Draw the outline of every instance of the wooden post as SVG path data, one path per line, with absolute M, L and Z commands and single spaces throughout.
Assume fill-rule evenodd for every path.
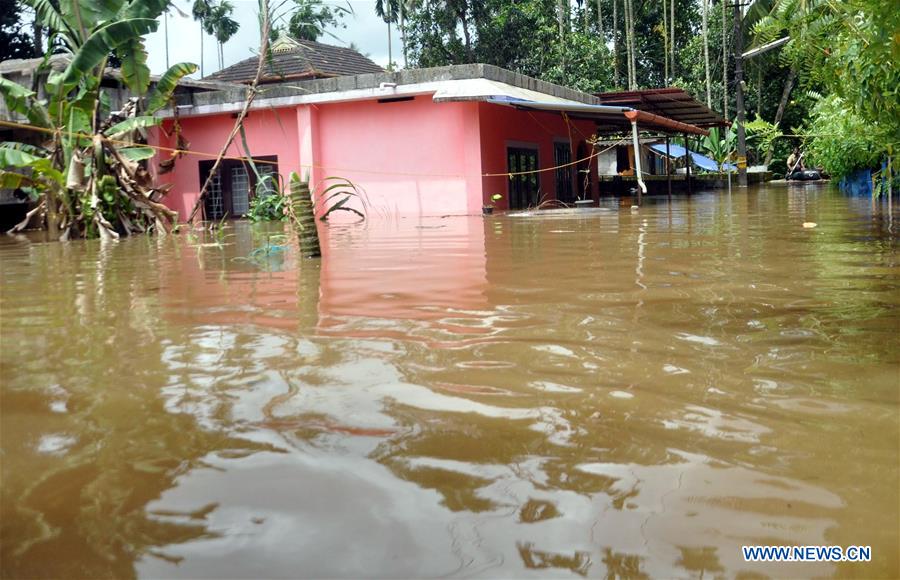
M 687 133 L 684 133 L 685 152 L 686 170 L 686 174 L 687 190 L 689 194 L 692 194 L 691 171 L 691 166 L 692 162 L 691 158 L 689 138 Z
M 666 164 L 665 162 L 667 181 L 667 186 L 668 196 L 671 200 L 672 190 L 671 170 L 670 157 L 670 139 L 669 135 L 666 135 Z

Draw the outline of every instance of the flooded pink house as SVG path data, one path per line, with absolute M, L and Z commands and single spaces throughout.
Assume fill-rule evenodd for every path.
M 202 208 L 206 219 L 245 215 L 253 196 L 264 193 L 246 159 L 258 160 L 259 173 L 277 173 L 285 183 L 290 172 L 297 172 L 314 185 L 331 176 L 345 177 L 365 189 L 370 213 L 386 216 L 432 216 L 478 214 L 498 194 L 497 209 L 522 209 L 550 199 L 570 203 L 580 199 L 596 200 L 599 194 L 591 138 L 599 132 L 628 131 L 645 122 L 646 128 L 659 127 L 659 118 L 630 108 L 603 106 L 595 96 L 488 65 L 477 64 L 387 72 L 351 49 L 282 39 L 272 48 L 275 54 L 245 122 L 246 141 L 239 136 L 228 150 L 228 158 L 216 174 Z M 162 113 L 166 120 L 154 139 L 158 145 L 176 148 L 175 116 L 191 153 L 178 158 L 174 170 L 159 179 L 173 184 L 165 202 L 186 220 L 216 157 L 245 101 L 246 84 L 255 73 L 256 59 L 248 59 L 203 80 L 217 81 L 219 90 L 182 92 L 174 108 Z M 679 132 L 706 133 L 694 126 L 678 124 Z

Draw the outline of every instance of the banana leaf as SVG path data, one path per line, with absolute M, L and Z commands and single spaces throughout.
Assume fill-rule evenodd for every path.
M 143 147 L 140 146 L 136 147 L 131 147 L 119 149 L 117 151 L 121 156 L 132 161 L 139 161 L 151 158 L 155 155 L 155 150 L 151 147 Z
M 149 113 L 153 113 L 166 106 L 174 91 L 180 79 L 187 75 L 192 74 L 198 70 L 197 64 L 189 63 L 179 63 L 170 67 L 160 78 L 148 96 L 146 111 Z
M 140 116 L 127 119 L 108 128 L 103 134 L 110 139 L 117 139 L 139 128 L 153 127 L 159 124 L 160 120 L 151 116 Z
M 140 97 L 146 93 L 150 82 L 150 70 L 147 64 L 148 55 L 142 38 L 138 37 L 127 41 L 116 50 L 121 62 L 121 73 L 124 82 L 134 95 Z
M 103 63 L 110 53 L 123 44 L 135 38 L 156 31 L 158 24 L 156 20 L 145 18 L 134 18 L 130 19 L 112 22 L 103 26 L 92 33 L 78 50 L 59 80 L 59 85 L 64 91 L 66 86 L 73 85 L 82 77 L 91 75 L 94 68 Z

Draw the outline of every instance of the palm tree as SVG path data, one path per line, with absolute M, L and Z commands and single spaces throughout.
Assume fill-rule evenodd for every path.
M 399 10 L 400 0 L 376 0 L 375 9 L 377 15 L 382 18 L 387 25 L 388 37 L 387 35 L 388 45 L 388 58 L 389 68 L 393 69 L 392 50 L 392 44 L 391 23 L 396 21 L 396 16 Z M 405 54 L 405 45 L 404 52 Z
M 670 69 L 672 78 L 674 79 L 676 75 L 675 43 L 675 0 L 671 0 L 669 20 L 670 30 L 669 45 L 671 60 L 671 65 Z
M 292 38 L 300 40 L 316 41 L 325 34 L 334 35 L 326 31 L 327 26 L 335 26 L 339 24 L 339 20 L 345 14 L 351 12 L 349 8 L 338 6 L 331 7 L 325 6 L 321 0 L 294 0 L 294 5 L 288 21 L 288 33 Z
M 212 8 L 209 0 L 194 0 L 192 7 L 192 15 L 193 19 L 199 22 L 200 32 L 200 67 L 201 77 L 205 76 L 204 67 L 204 24 L 210 13 Z
M 663 0 L 663 6 L 662 10 L 663 20 L 663 28 L 662 33 L 664 44 L 664 86 L 668 86 L 669 82 L 669 53 L 668 48 L 669 42 L 668 33 L 669 35 L 668 18 L 668 5 L 667 0 Z
M 637 88 L 635 57 L 634 9 L 632 0 L 624 0 L 625 13 L 627 68 L 628 74 L 628 84 L 629 90 L 636 90 Z
M 233 6 L 226 0 L 224 0 L 217 5 L 213 6 L 205 22 L 205 31 L 216 38 L 218 45 L 218 63 L 220 69 L 224 67 L 224 58 L 223 45 L 239 30 L 239 23 L 230 17 L 233 12 Z
M 613 42 L 613 54 L 614 76 L 614 83 L 618 89 L 620 85 L 619 52 L 618 41 L 618 0 L 613 0 L 613 20 L 612 24 Z
M 727 120 L 728 116 L 728 61 L 727 38 L 727 17 L 726 4 L 725 0 L 720 0 L 722 11 L 722 28 L 723 82 L 723 115 Z
M 604 39 L 603 17 L 602 8 L 602 0 L 596 0 L 597 12 L 598 34 L 602 42 Z
M 701 0 L 702 4 L 702 30 L 706 87 L 707 107 L 712 108 L 711 85 L 708 36 L 708 12 L 709 0 Z

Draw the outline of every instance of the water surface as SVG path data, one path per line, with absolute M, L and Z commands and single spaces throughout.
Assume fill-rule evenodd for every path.
M 369 220 L 368 224 L 325 227 L 323 261 L 298 261 L 294 246 L 280 251 L 282 225 L 232 224 L 221 247 L 205 234 L 59 244 L 18 237 L 0 240 L 0 325 L 3 577 L 566 577 L 700 577 L 821 576 L 898 577 L 900 442 L 900 278 L 893 222 L 882 207 L 823 188 L 771 188 L 653 201 L 634 213 L 625 205 L 585 216 Z M 743 544 L 871 545 L 874 561 L 867 564 L 750 564 L 740 556 Z

